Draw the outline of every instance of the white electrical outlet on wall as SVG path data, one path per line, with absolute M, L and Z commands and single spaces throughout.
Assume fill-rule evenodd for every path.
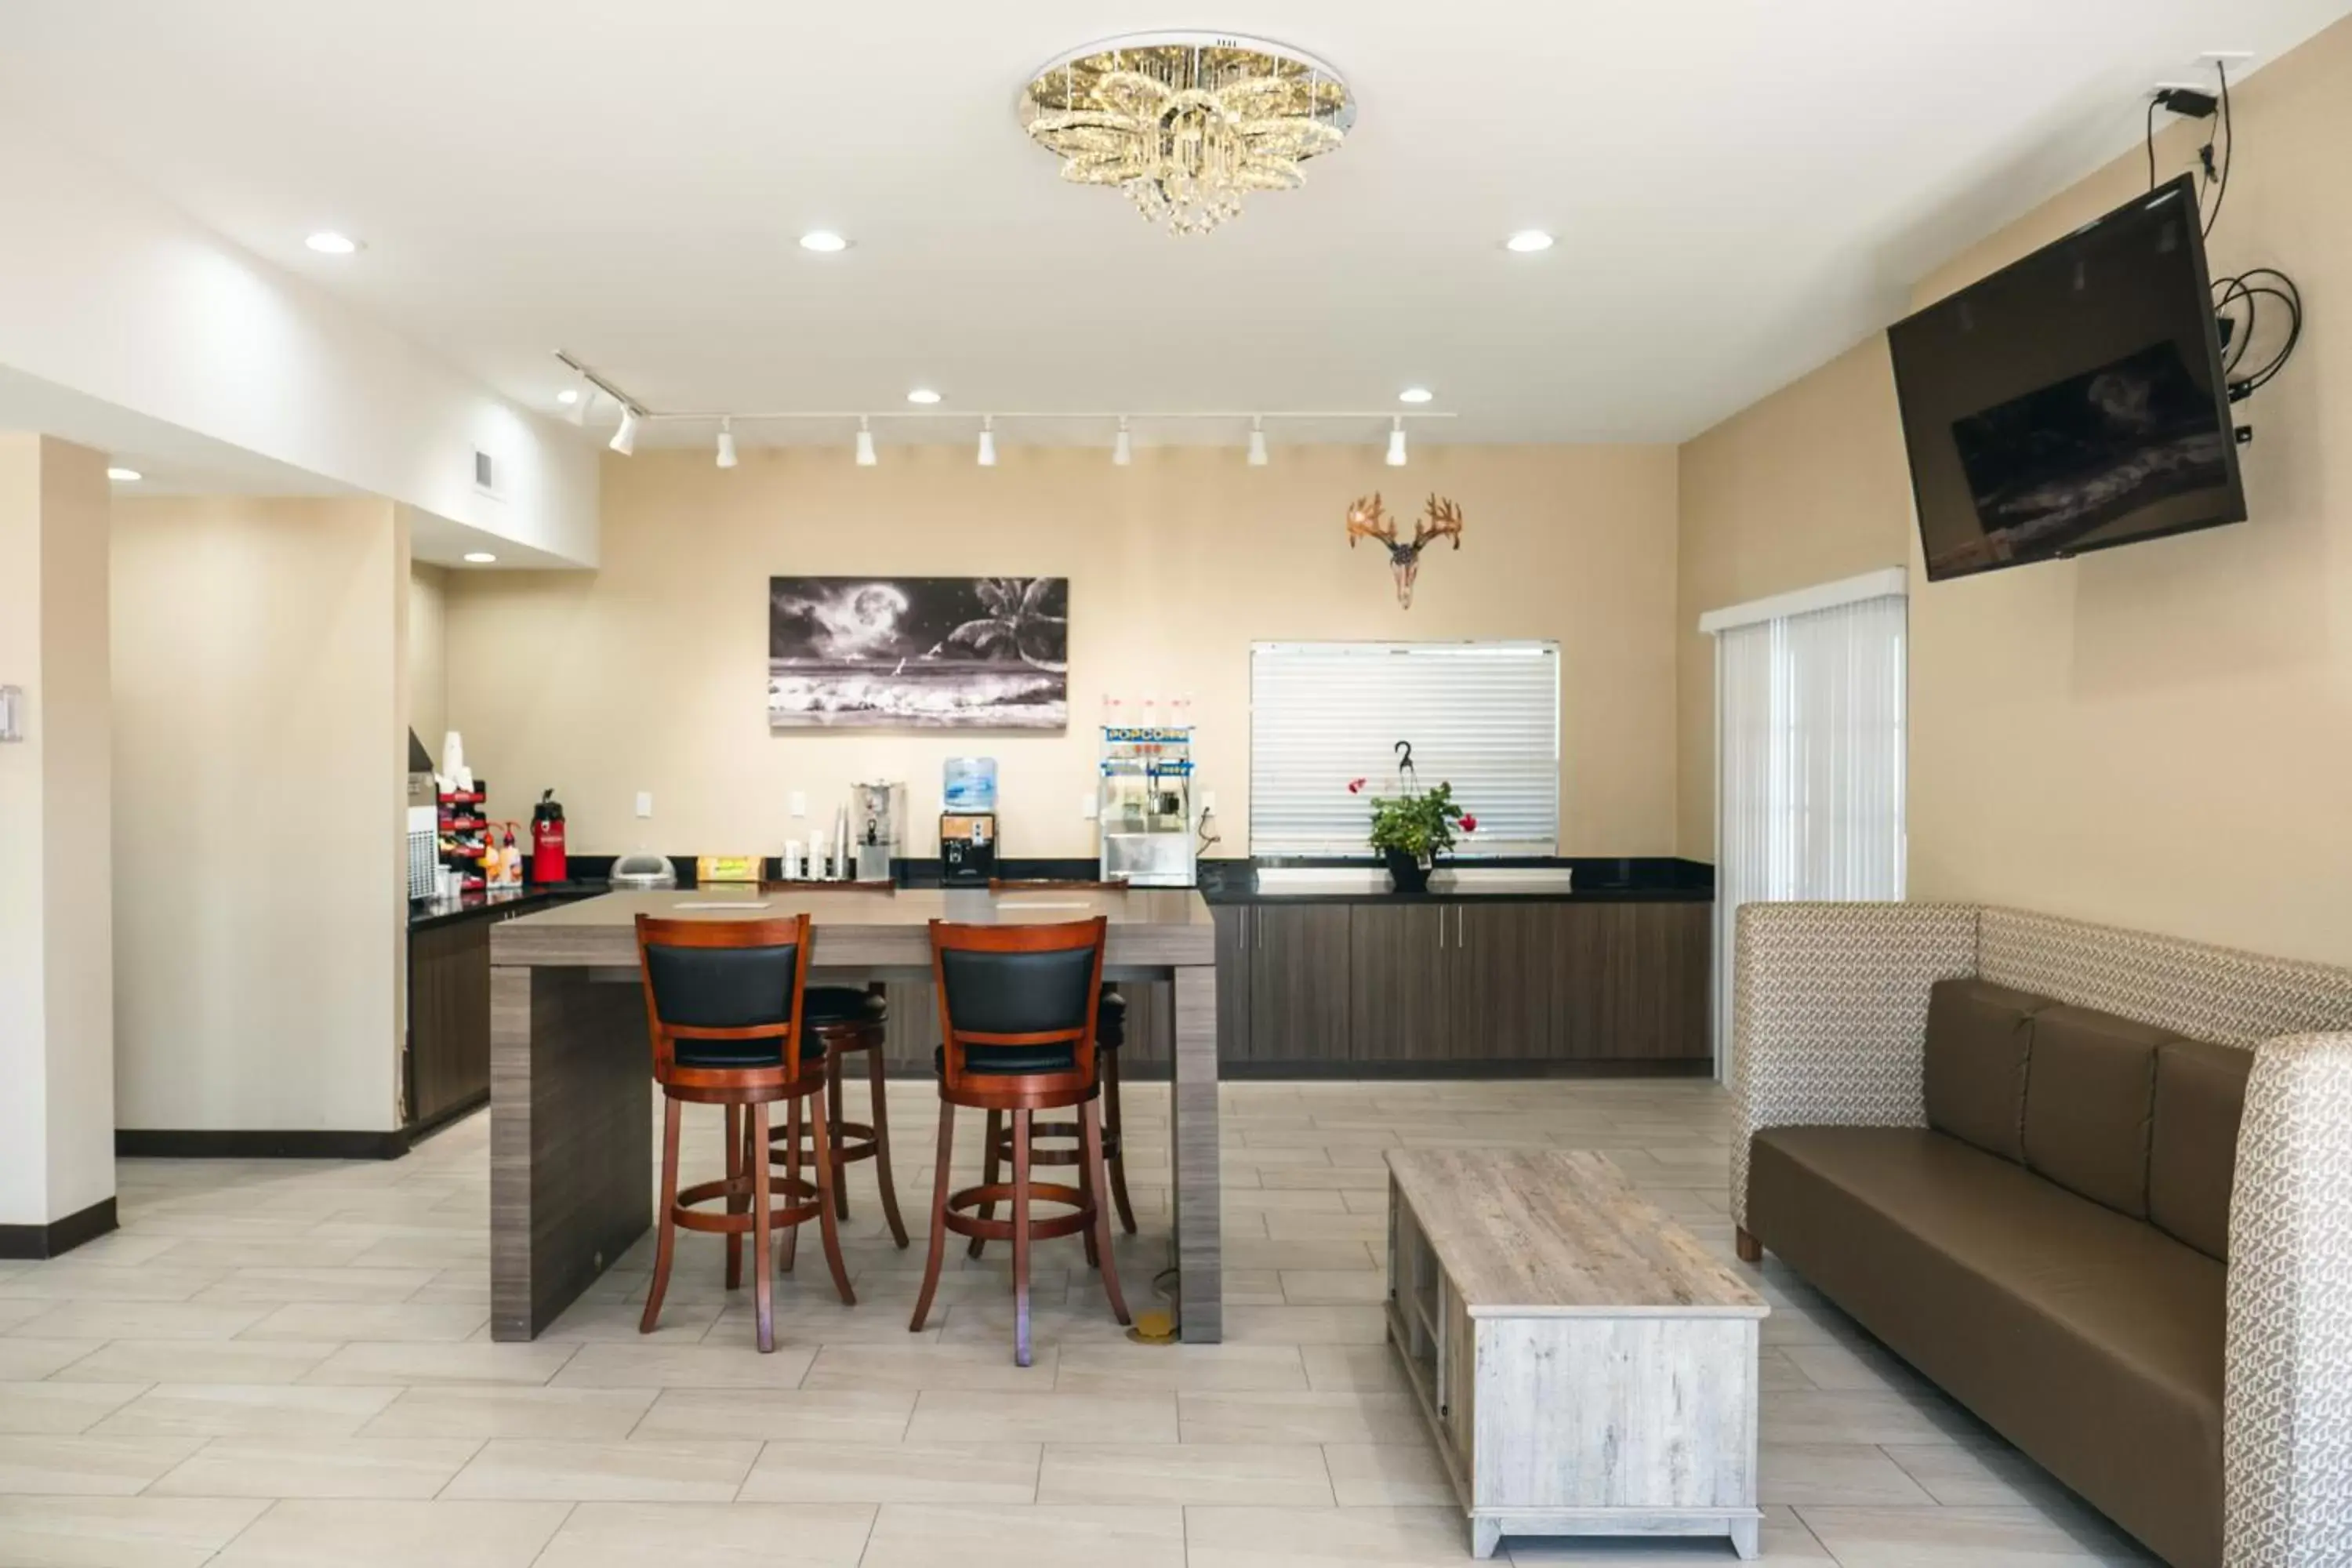
M 640 791 L 636 794 L 635 803 L 635 815 L 640 818 L 649 818 L 653 814 L 653 798 L 650 792 Z
M 19 742 L 25 739 L 24 725 L 25 697 L 23 688 L 14 685 L 0 685 L 0 742 Z
M 1097 820 L 1098 816 L 1098 797 L 1097 794 L 1091 792 L 1082 795 L 1080 805 L 1080 816 L 1086 820 Z
M 788 802 L 789 815 L 794 818 L 804 818 L 807 814 L 807 800 L 805 793 L 801 791 L 790 792 Z

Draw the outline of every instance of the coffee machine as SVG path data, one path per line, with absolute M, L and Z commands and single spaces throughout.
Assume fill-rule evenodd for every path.
M 894 879 L 893 865 L 900 853 L 905 816 L 905 785 L 898 782 L 879 781 L 852 785 L 850 822 L 856 879 L 860 882 L 889 883 Z

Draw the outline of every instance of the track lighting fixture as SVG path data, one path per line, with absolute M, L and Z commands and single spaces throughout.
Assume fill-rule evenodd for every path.
M 583 424 L 602 401 L 617 406 L 620 424 L 607 444 L 617 455 L 632 456 L 642 427 L 676 426 L 699 434 L 715 432 L 718 467 L 732 469 L 740 461 L 734 422 L 837 431 L 855 422 L 854 463 L 863 468 L 878 465 L 874 423 L 886 420 L 910 422 L 898 427 L 909 440 L 954 440 L 953 430 L 974 416 L 938 407 L 940 393 L 920 385 L 906 394 L 911 407 L 876 406 L 768 410 L 756 407 L 649 408 L 593 367 L 561 351 L 556 355 L 566 377 L 555 397 L 573 424 Z M 1217 432 L 1210 440 L 1224 439 L 1244 418 L 1247 422 L 1246 464 L 1255 468 L 1269 466 L 1266 424 L 1290 419 L 1302 430 L 1343 422 L 1361 431 L 1381 417 L 1390 421 L 1383 459 L 1391 467 L 1406 467 L 1408 460 L 1407 422 L 1454 420 L 1455 413 L 1415 406 L 1402 414 L 1389 407 L 1292 408 L 1250 412 L 1232 406 L 1115 411 L 1096 407 L 1022 408 L 980 415 L 974 462 L 984 468 L 1000 466 L 996 426 L 999 416 L 1013 422 L 1016 440 L 1024 420 L 1048 431 L 1073 422 L 1115 424 L 1110 461 L 1118 468 L 1134 465 L 1134 423 L 1140 418 L 1152 427 Z M 1398 395 L 1408 405 L 1433 400 L 1423 388 L 1407 387 Z

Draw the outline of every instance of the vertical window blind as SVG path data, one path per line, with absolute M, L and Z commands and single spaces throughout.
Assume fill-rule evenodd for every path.
M 1559 792 L 1559 661 L 1558 643 L 1489 641 L 1463 643 L 1261 643 L 1252 649 L 1250 849 L 1258 856 L 1366 855 L 1370 795 L 1392 793 L 1396 784 L 1397 741 L 1410 742 L 1417 780 L 1423 788 L 1449 781 L 1457 802 L 1478 821 L 1477 832 L 1456 846 L 1462 857 L 1557 854 Z M 1349 795 L 1345 786 L 1358 777 L 1370 781 L 1364 795 Z
M 1717 1072 L 1729 1076 L 1734 939 L 1738 906 L 1750 901 L 1898 900 L 1904 897 L 1906 852 L 1905 816 L 1906 602 L 1901 572 L 1871 575 L 1704 618 L 1700 628 L 1716 636 L 1717 805 L 1715 1022 Z

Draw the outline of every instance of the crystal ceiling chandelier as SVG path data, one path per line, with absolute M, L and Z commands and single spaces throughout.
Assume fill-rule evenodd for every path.
M 1329 67 L 1307 55 L 1263 40 L 1201 33 L 1155 33 L 1126 37 L 1088 47 L 1047 65 L 1024 89 L 1021 120 L 1033 141 L 1061 157 L 1065 180 L 1123 189 L 1145 218 L 1179 234 L 1204 234 L 1239 213 L 1245 192 L 1292 189 L 1303 183 L 1302 163 L 1339 148 L 1354 120 L 1354 104 L 1346 84 Z

